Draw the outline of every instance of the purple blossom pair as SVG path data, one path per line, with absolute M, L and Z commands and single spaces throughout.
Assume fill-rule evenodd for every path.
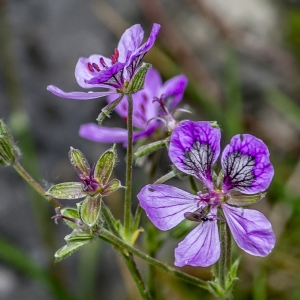
M 162 124 L 162 120 L 171 131 L 175 126 L 175 122 L 169 111 L 173 109 L 182 99 L 184 90 L 187 84 L 187 78 L 183 75 L 177 76 L 163 83 L 158 71 L 152 68 L 147 73 L 143 90 L 133 94 L 133 126 L 138 129 L 134 132 L 133 141 L 152 135 Z M 95 141 L 105 143 L 123 143 L 125 146 L 127 142 L 128 131 L 123 128 L 112 128 L 101 126 L 101 127 L 93 123 L 81 125 L 79 134 L 83 137 Z M 115 110 L 125 121 L 128 113 L 127 106 L 127 99 L 123 98 Z M 108 95 L 108 102 L 111 103 L 116 100 L 115 95 Z
M 225 148 L 221 156 L 221 163 L 222 169 L 218 177 L 212 169 L 220 153 L 220 142 L 221 136 L 220 129 L 214 127 L 208 122 L 200 122 L 184 121 L 176 127 L 171 136 L 169 150 L 169 156 L 174 165 L 181 171 L 197 178 L 205 185 L 204 192 L 200 191 L 195 195 L 174 187 L 163 184 L 150 184 L 145 186 L 138 195 L 141 206 L 155 226 L 162 230 L 168 230 L 174 227 L 186 219 L 200 223 L 184 239 L 175 250 L 175 265 L 181 267 L 186 265 L 207 267 L 217 262 L 220 256 L 220 243 L 217 222 L 227 222 L 233 237 L 239 247 L 249 254 L 257 256 L 267 256 L 273 248 L 275 243 L 275 237 L 270 223 L 263 214 L 257 211 L 240 207 L 248 205 L 259 200 L 264 196 L 263 192 L 269 187 L 274 173 L 273 167 L 269 159 L 269 152 L 267 147 L 260 139 L 248 134 L 235 135 Z
M 142 28 L 138 23 L 125 31 L 120 40 L 117 47 L 109 58 L 96 54 L 91 55 L 89 58 L 81 57 L 78 61 L 75 70 L 75 77 L 79 85 L 83 88 L 106 88 L 109 90 L 102 92 L 95 92 L 91 91 L 87 92 L 65 92 L 55 86 L 51 85 L 47 87 L 47 90 L 60 97 L 78 100 L 88 100 L 115 94 L 124 93 L 128 84 L 136 73 L 141 64 L 141 62 L 146 53 L 151 49 L 156 39 L 160 29 L 160 24 L 154 24 L 148 40 L 141 46 L 144 36 L 144 32 Z

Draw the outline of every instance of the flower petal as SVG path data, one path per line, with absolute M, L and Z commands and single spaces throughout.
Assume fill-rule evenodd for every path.
M 187 265 L 196 266 L 207 267 L 217 262 L 220 256 L 220 245 L 217 222 L 216 220 L 210 221 L 203 222 L 194 229 L 187 235 L 183 241 L 179 243 L 177 248 L 175 250 L 175 265 L 181 267 Z
M 158 24 L 154 23 L 150 34 L 148 40 L 132 54 L 127 64 L 126 71 L 127 69 L 129 79 L 130 79 L 134 76 L 135 71 L 139 66 L 141 61 L 146 53 L 150 50 L 154 43 L 158 35 L 161 26 Z
M 174 227 L 178 224 L 185 219 L 184 214 L 186 212 L 191 212 L 195 211 L 198 207 L 197 205 L 199 201 L 196 196 L 184 191 L 174 187 L 162 184 L 149 184 L 142 188 L 137 197 L 140 202 L 141 207 L 145 210 L 148 217 L 152 222 L 155 226 L 162 230 L 168 230 Z
M 220 152 L 220 136 L 221 138 L 220 130 L 211 126 L 210 122 L 200 122 L 184 121 L 175 128 L 171 136 L 169 151 L 169 156 L 171 160 L 178 169 L 185 173 L 195 176 L 201 180 L 208 188 L 212 189 L 213 187 L 211 171 L 212 167 L 216 160 Z
M 184 91 L 187 85 L 188 81 L 187 77 L 184 75 L 179 75 L 167 81 L 166 81 L 161 90 L 161 95 L 164 95 L 165 101 L 164 99 L 164 103 L 169 110 L 172 110 L 181 100 L 183 96 Z
M 273 248 L 275 244 L 275 236 L 273 232 L 272 227 L 270 223 L 264 215 L 258 211 L 247 209 L 232 207 L 224 203 L 222 206 L 226 220 L 233 236 L 238 246 L 246 252 L 252 255 L 259 256 L 265 256 L 269 254 Z
M 87 100 L 94 99 L 107 96 L 112 94 L 116 94 L 118 93 L 114 90 L 111 90 L 103 92 L 95 92 L 91 91 L 87 92 L 65 92 L 55 86 L 51 85 L 49 85 L 48 87 L 47 85 L 47 90 L 59 97 L 77 100 Z
M 101 127 L 93 123 L 87 123 L 89 124 L 84 124 L 80 126 L 79 134 L 81 137 L 86 138 L 93 141 L 105 143 L 117 143 L 121 142 L 123 143 L 127 141 L 128 132 L 126 129 L 118 128 Z
M 129 50 L 133 53 L 141 44 L 143 40 L 144 35 L 144 31 L 141 26 L 140 24 L 136 24 L 125 30 L 125 31 L 121 37 L 119 42 L 118 44 L 119 56 L 119 60 L 123 62 L 125 61 L 127 54 Z
M 243 134 L 239 135 L 235 135 L 231 140 L 230 144 L 226 146 L 223 152 L 221 162 L 224 176 L 223 183 L 224 192 L 232 189 L 237 190 L 246 194 L 252 194 L 264 191 L 269 187 L 274 174 L 274 170 L 269 158 L 269 152 L 267 147 L 263 142 L 263 141 L 249 134 Z

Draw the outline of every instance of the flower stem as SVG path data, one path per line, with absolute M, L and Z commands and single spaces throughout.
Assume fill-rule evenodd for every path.
M 170 179 L 174 177 L 175 177 L 175 175 L 174 171 L 170 171 L 170 172 L 164 175 L 155 181 L 154 184 L 161 184 Z
M 195 277 L 187 274 L 169 266 L 155 259 L 135 248 L 131 246 L 121 239 L 117 237 L 107 230 L 103 228 L 99 236 L 102 239 L 115 246 L 120 252 L 125 250 L 141 258 L 147 262 L 171 275 L 175 276 L 185 281 L 202 288 L 207 290 L 208 286 L 206 282 Z
M 225 290 L 226 290 L 226 277 L 230 269 L 231 263 L 231 236 L 229 228 L 226 222 L 219 222 L 219 231 L 220 237 L 221 253 L 220 258 L 218 262 L 218 277 L 220 286 Z
M 127 158 L 126 167 L 126 189 L 125 193 L 124 214 L 124 231 L 125 239 L 129 240 L 131 228 L 132 213 L 131 215 L 131 198 L 132 176 L 132 172 L 133 150 L 133 126 L 132 122 L 133 106 L 133 99 L 131 94 L 127 94 L 128 104 L 127 128 L 128 132 Z
M 25 181 L 39 194 L 44 198 L 51 204 L 55 207 L 58 207 L 63 208 L 63 205 L 51 196 L 45 195 L 45 191 L 27 172 L 18 161 L 13 165 L 14 168 Z
M 148 292 L 148 290 L 140 274 L 133 257 L 131 253 L 125 253 L 122 249 L 120 250 L 118 249 L 121 253 L 129 271 L 139 291 L 142 298 L 142 299 L 146 300 L 150 300 L 151 298 Z M 107 224 L 109 228 L 114 234 L 116 236 L 121 239 L 121 237 L 117 229 L 114 224 L 114 221 L 113 217 L 108 209 L 102 201 L 102 209 L 103 215 Z

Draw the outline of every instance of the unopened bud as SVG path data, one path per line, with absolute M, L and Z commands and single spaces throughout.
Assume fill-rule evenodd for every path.
M 13 164 L 19 159 L 20 155 L 20 151 L 15 142 L 8 128 L 4 122 L 0 118 L 0 165 L 7 166 L 9 166 Z

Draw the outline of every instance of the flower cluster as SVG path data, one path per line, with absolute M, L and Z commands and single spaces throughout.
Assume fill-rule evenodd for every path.
M 254 136 L 247 134 L 237 135 L 232 138 L 230 144 L 225 147 L 221 157 L 222 170 L 218 177 L 214 174 L 213 167 L 220 153 L 220 130 L 211 126 L 210 122 L 200 122 L 184 121 L 174 130 L 170 140 L 169 155 L 172 162 L 179 170 L 200 180 L 205 185 L 205 192 L 198 191 L 197 196 L 174 187 L 163 184 L 150 184 L 145 186 L 138 195 L 140 204 L 153 224 L 161 230 L 168 230 L 174 227 L 186 219 L 200 223 L 178 246 L 175 251 L 175 265 L 180 266 L 189 265 L 207 267 L 217 262 L 220 256 L 220 246 L 217 222 L 222 222 L 226 221 L 238 246 L 248 253 L 258 256 L 267 256 L 275 245 L 275 239 L 270 222 L 260 212 L 239 207 L 258 201 L 263 197 L 262 193 L 267 189 L 272 179 L 274 171 L 269 159 L 269 153 L 265 144 Z
M 48 86 L 49 91 L 60 97 L 81 100 L 85 100 L 108 96 L 108 105 L 98 117 L 99 124 L 114 109 L 124 119 L 129 121 L 129 129 L 101 127 L 95 124 L 83 124 L 80 129 L 80 136 L 97 142 L 112 143 L 122 142 L 124 146 L 141 138 L 150 137 L 154 139 L 158 136 L 161 140 L 142 146 L 141 156 L 158 147 L 167 145 L 169 156 L 176 169 L 201 181 L 204 187 L 202 191 L 192 194 L 175 187 L 164 184 L 147 184 L 137 195 L 140 205 L 154 225 L 161 230 L 169 230 L 186 219 L 198 224 L 175 249 L 175 265 L 181 267 L 186 265 L 207 267 L 217 262 L 221 254 L 218 222 L 226 222 L 238 246 L 248 253 L 257 256 L 267 256 L 275 245 L 275 237 L 270 222 L 259 211 L 243 208 L 262 199 L 273 178 L 274 170 L 269 158 L 268 148 L 261 140 L 249 134 L 236 134 L 222 152 L 221 159 L 221 171 L 216 173 L 215 165 L 220 153 L 221 130 L 214 123 L 185 121 L 177 122 L 170 112 L 181 101 L 188 79 L 182 74 L 163 83 L 157 70 L 149 69 L 150 65 L 141 66 L 142 59 L 154 44 L 160 28 L 159 24 L 154 24 L 148 40 L 142 45 L 144 32 L 138 24 L 126 30 L 110 58 L 95 54 L 87 58 L 80 58 L 75 69 L 75 77 L 81 88 L 108 88 L 103 92 L 73 92 L 67 93 L 54 86 Z M 58 213 L 55 218 L 62 218 L 79 226 L 67 239 L 68 245 L 59 250 L 58 257 L 61 257 L 80 247 L 93 237 L 93 228 L 99 228 L 102 198 L 122 186 L 118 180 L 108 181 L 117 160 L 114 146 L 102 155 L 95 166 L 90 167 L 80 150 L 71 149 L 69 154 L 70 160 L 77 173 L 79 181 L 55 185 L 48 191 L 49 195 L 59 199 L 69 198 L 74 199 L 85 198 L 78 206 L 78 211 L 66 210 L 65 214 Z M 131 226 L 132 217 L 130 212 L 131 180 L 126 185 L 124 235 L 129 241 L 128 227 L 137 229 L 138 224 Z M 126 154 L 131 156 L 127 164 L 126 178 L 131 178 L 132 149 Z M 133 99 L 133 110 L 132 119 L 128 108 Z M 132 135 L 132 125 L 137 129 Z M 163 124 L 167 129 L 161 130 Z
M 182 75 L 177 76 L 163 83 L 158 71 L 153 68 L 148 71 L 145 80 L 144 89 L 134 94 L 133 95 L 133 124 L 138 130 L 134 132 L 133 139 L 135 141 L 145 137 L 152 136 L 157 131 L 159 131 L 162 124 L 166 126 L 167 130 L 171 132 L 175 127 L 176 123 L 170 112 L 182 99 L 184 90 L 187 84 L 187 80 L 186 76 Z M 82 137 L 95 141 L 105 143 L 122 143 L 126 146 L 128 133 L 126 129 L 120 128 L 112 128 L 101 126 L 101 127 L 93 123 L 81 125 L 79 133 Z M 127 120 L 127 99 L 124 98 L 114 110 L 125 120 Z M 110 95 L 107 102 L 111 103 L 116 100 L 115 96 Z

